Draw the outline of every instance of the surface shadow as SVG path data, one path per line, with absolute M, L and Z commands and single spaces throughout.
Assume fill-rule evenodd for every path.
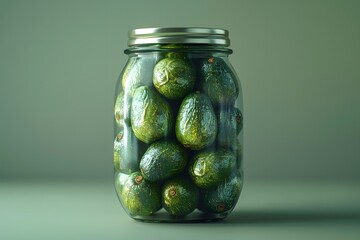
M 343 221 L 360 222 L 360 212 L 358 209 L 354 212 L 334 211 L 317 211 L 308 209 L 310 210 L 234 210 L 227 219 L 224 220 L 224 223 L 231 224 L 259 224 L 286 223 L 311 223 L 327 222 Z

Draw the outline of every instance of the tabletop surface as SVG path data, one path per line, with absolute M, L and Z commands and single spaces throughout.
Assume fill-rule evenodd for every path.
M 360 182 L 273 182 L 245 182 L 244 188 L 238 203 L 231 215 L 223 221 L 211 223 L 175 224 L 165 223 L 145 223 L 134 221 L 126 215 L 117 199 L 112 182 L 69 182 L 13 181 L 1 181 L 0 186 L 0 240 L 33 239 L 62 239 L 160 239 L 247 239 L 360 239 Z

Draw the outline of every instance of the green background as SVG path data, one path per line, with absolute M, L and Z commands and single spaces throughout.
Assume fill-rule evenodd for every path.
M 138 27 L 171 26 L 197 26 L 226 28 L 230 31 L 231 47 L 234 51 L 230 59 L 240 77 L 244 95 L 245 135 L 245 172 L 247 180 L 360 180 L 360 154 L 360 1 L 294 1 L 290 0 L 258 1 L 109 1 L 20 1 L 0 0 L 0 179 L 37 179 L 41 180 L 82 179 L 112 179 L 113 105 L 116 80 L 127 58 L 123 51 L 127 46 L 127 30 Z

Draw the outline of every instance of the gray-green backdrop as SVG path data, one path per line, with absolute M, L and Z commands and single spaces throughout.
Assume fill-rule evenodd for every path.
M 126 47 L 128 29 L 139 27 L 170 26 L 197 26 L 225 28 L 229 30 L 234 53 L 230 58 L 241 79 L 244 94 L 245 122 L 245 171 L 247 179 L 312 180 L 325 180 L 360 179 L 360 1 L 341 0 L 307 1 L 280 0 L 266 1 L 213 1 L 180 0 L 132 1 L 83 1 L 77 0 L 55 1 L 38 1 L 0 0 L 0 179 L 112 179 L 113 105 L 115 82 L 126 60 L 123 51 Z

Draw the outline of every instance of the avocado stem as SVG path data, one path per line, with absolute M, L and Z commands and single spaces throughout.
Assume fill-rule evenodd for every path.
M 223 212 L 225 208 L 225 205 L 222 203 L 221 203 L 217 206 L 217 210 L 220 212 Z
M 117 136 L 117 140 L 121 140 L 123 138 L 123 134 L 121 133 L 120 132 Z
M 170 189 L 169 192 L 170 196 L 175 196 L 176 195 L 176 191 L 174 189 Z
M 138 184 L 140 184 L 142 182 L 143 178 L 142 176 L 138 176 L 135 178 L 135 182 Z

